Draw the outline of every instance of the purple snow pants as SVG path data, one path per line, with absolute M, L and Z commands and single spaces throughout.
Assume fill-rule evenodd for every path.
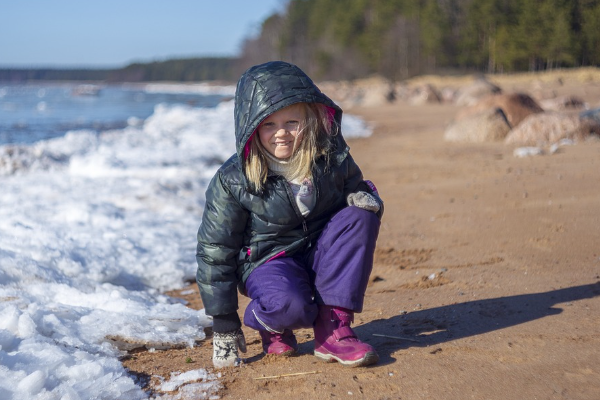
M 327 305 L 341 307 L 358 312 L 362 312 L 364 296 L 372 268 L 375 247 L 380 225 L 380 221 L 374 213 L 353 206 L 344 208 L 333 216 L 312 248 L 304 254 L 274 259 L 256 268 L 249 276 L 246 283 L 247 294 L 252 299 L 245 311 L 243 324 L 257 330 L 267 330 L 273 332 L 281 332 L 285 329 L 311 328 L 318 313 L 318 305 Z

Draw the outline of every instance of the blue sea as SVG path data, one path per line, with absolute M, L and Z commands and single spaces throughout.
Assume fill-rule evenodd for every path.
M 127 84 L 117 85 L 75 84 L 71 83 L 53 84 L 4 85 L 0 84 L 0 144 L 19 143 L 30 143 L 63 135 L 68 131 L 86 129 L 100 132 L 111 129 L 122 129 L 136 121 L 144 120 L 151 115 L 158 104 L 170 105 L 183 104 L 195 107 L 213 107 L 233 94 L 233 87 L 219 87 L 204 85 L 139 85 Z
M 148 85 L 81 86 L 74 84 L 0 85 L 0 399 L 74 399 L 78 398 L 143 399 L 149 396 L 119 362 L 123 352 L 136 347 L 155 349 L 192 345 L 205 337 L 202 327 L 211 325 L 210 318 L 163 294 L 165 290 L 180 288 L 194 280 L 196 235 L 204 207 L 206 186 L 222 162 L 235 152 L 233 125 L 233 86 L 152 84 Z M 187 377 L 188 398 L 209 398 L 221 387 L 217 377 L 200 368 Z M 372 130 L 358 118 L 345 115 L 342 127 L 345 137 L 368 136 Z M 164 383 L 170 389 L 184 383 Z

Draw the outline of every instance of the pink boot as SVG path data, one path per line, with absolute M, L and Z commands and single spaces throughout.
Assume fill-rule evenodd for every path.
M 290 356 L 294 354 L 298 348 L 296 337 L 291 330 L 286 329 L 281 333 L 274 333 L 267 331 L 260 331 L 260 335 L 262 339 L 262 345 L 265 354 L 273 354 L 285 356 Z
M 375 363 L 380 359 L 373 347 L 358 340 L 356 335 L 350 327 L 354 314 L 353 312 L 342 308 L 329 306 L 319 306 L 319 314 L 314 324 L 315 346 L 314 355 L 317 357 L 329 362 L 337 361 L 344 365 L 354 367 L 370 365 Z

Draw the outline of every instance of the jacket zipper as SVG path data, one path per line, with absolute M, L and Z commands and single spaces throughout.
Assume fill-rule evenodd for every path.
M 302 215 L 296 203 L 295 198 L 288 183 L 284 178 L 280 176 L 279 178 L 280 182 L 283 182 L 284 187 L 287 194 L 288 195 L 288 199 L 298 217 L 301 218 L 302 222 L 303 231 L 306 233 L 308 232 L 308 229 L 305 217 Z

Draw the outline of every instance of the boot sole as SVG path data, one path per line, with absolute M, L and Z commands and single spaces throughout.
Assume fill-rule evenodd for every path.
M 334 355 L 317 352 L 315 350 L 314 355 L 318 358 L 327 362 L 337 362 L 345 366 L 352 367 L 359 367 L 371 365 L 376 363 L 379 361 L 379 357 L 377 353 L 373 352 L 368 352 L 361 358 L 357 360 L 344 360 Z

